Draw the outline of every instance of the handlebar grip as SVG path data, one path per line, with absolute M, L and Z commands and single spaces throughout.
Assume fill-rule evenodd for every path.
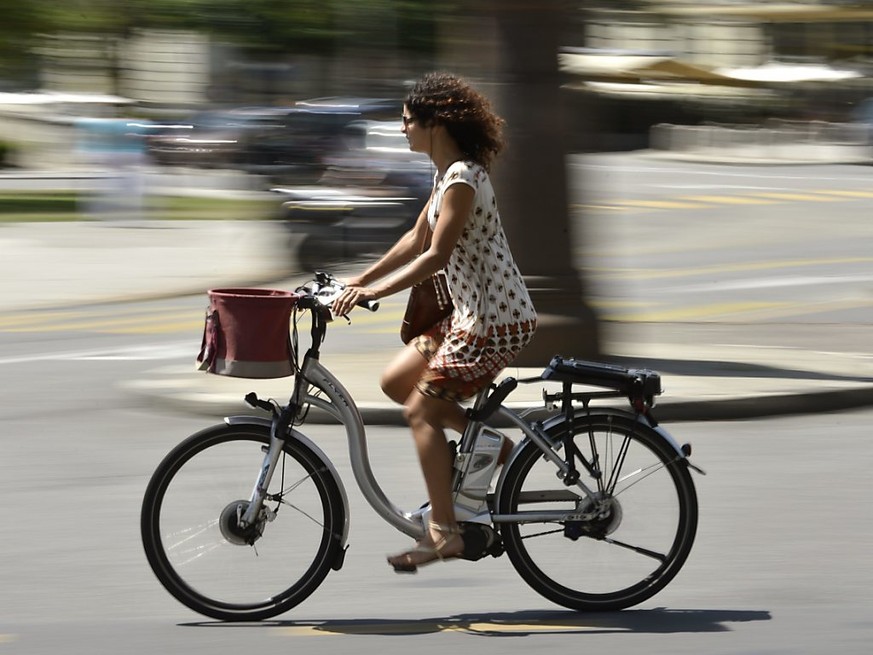
M 378 311 L 380 304 L 379 300 L 369 301 L 371 300 L 367 300 L 357 303 L 356 305 L 372 312 Z

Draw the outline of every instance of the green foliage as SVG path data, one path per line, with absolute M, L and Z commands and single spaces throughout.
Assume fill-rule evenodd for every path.
M 0 80 L 37 67 L 37 58 L 33 56 L 41 34 L 79 32 L 124 38 L 137 28 L 188 29 L 207 31 L 218 40 L 234 43 L 255 53 L 261 52 L 266 56 L 285 53 L 330 54 L 350 46 L 354 48 L 428 54 L 435 50 L 437 34 L 436 25 L 439 16 L 455 4 L 455 0 L 0 0 Z
M 211 4 L 208 0 L 29 0 L 44 7 L 48 31 L 75 31 L 95 33 L 122 34 L 135 27 L 194 28 L 203 25 L 203 16 L 208 14 Z
M 144 209 L 144 217 L 155 220 L 258 220 L 270 218 L 276 209 L 275 199 L 238 199 L 162 196 L 151 196 L 146 198 Z M 36 222 L 81 220 L 86 217 L 82 208 L 87 204 L 88 194 L 60 192 L 29 193 L 0 193 L 0 224 L 10 222 Z
M 0 52 L 7 37 L 45 32 L 82 32 L 124 35 L 134 28 L 172 28 L 205 30 L 219 38 L 256 50 L 275 52 L 327 53 L 337 49 L 341 41 L 353 41 L 356 46 L 399 48 L 403 50 L 428 51 L 434 48 L 435 16 L 446 7 L 446 0 L 24 0 L 0 0 L 0 11 L 4 17 L 0 24 Z
M 401 50 L 431 52 L 435 50 L 438 36 L 437 31 L 437 22 L 441 6 L 441 2 L 414 0 L 400 0 L 396 1 L 398 21 L 398 45 Z
M 256 50 L 320 52 L 328 51 L 333 47 L 334 35 L 334 15 L 332 5 L 324 0 L 296 0 L 292 3 L 285 0 L 213 0 L 208 15 L 203 17 L 205 25 L 217 36 Z
M 20 68 L 28 65 L 29 53 L 35 42 L 35 36 L 45 24 L 43 11 L 40 2 L 23 2 L 19 0 L 0 0 L 0 79 L 15 72 Z
M 419 51 L 431 51 L 434 47 L 434 19 L 436 8 L 440 3 L 433 0 L 293 0 L 214 0 L 209 17 L 209 25 L 213 32 L 249 48 L 271 52 L 329 53 L 349 44 L 362 48 L 384 48 Z
M 12 157 L 14 155 L 15 149 L 10 143 L 0 140 L 0 169 L 10 166 Z

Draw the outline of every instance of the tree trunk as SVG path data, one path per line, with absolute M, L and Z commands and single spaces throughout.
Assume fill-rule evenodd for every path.
M 586 302 L 586 290 L 581 274 L 575 269 L 573 227 L 570 222 L 566 162 L 566 146 L 570 141 L 561 94 L 558 61 L 561 29 L 567 16 L 564 0 L 544 0 L 532 1 L 504 0 L 488 3 L 494 27 L 496 71 L 491 77 L 495 82 L 491 95 L 507 124 L 507 149 L 495 165 L 494 179 L 501 215 L 513 253 L 527 283 L 539 316 L 537 332 L 532 342 L 516 361 L 517 366 L 542 366 L 555 354 L 584 358 L 596 358 L 600 353 L 599 327 L 594 313 Z

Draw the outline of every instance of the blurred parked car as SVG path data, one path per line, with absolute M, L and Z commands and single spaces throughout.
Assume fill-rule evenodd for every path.
M 317 268 L 325 258 L 350 258 L 382 251 L 413 225 L 430 195 L 434 171 L 428 157 L 410 151 L 399 121 L 356 121 L 346 126 L 341 135 L 343 146 L 329 162 L 318 183 L 314 185 L 277 187 L 272 190 L 281 196 L 280 220 L 284 220 L 292 234 L 299 236 L 299 257 L 304 268 Z
M 345 97 L 324 97 L 298 102 L 284 114 L 282 128 L 253 130 L 248 134 L 240 155 L 240 166 L 250 172 L 269 175 L 276 183 L 315 182 L 324 171 L 329 160 L 346 149 L 344 130 L 350 123 L 360 120 L 394 120 L 401 114 L 402 102 L 396 99 Z
M 154 162 L 160 165 L 204 167 L 233 167 L 240 159 L 240 152 L 247 140 L 247 133 L 256 130 L 267 130 L 283 125 L 283 117 L 289 109 L 269 107 L 247 107 L 225 110 L 209 110 L 198 112 L 177 122 L 166 122 L 147 139 L 148 154 Z
M 166 165 L 235 168 L 252 173 L 269 175 L 275 182 L 315 181 L 326 167 L 326 160 L 344 147 L 341 135 L 348 123 L 363 119 L 394 119 L 400 115 L 402 104 L 398 99 L 343 97 L 326 97 L 303 101 L 284 107 L 248 107 L 225 110 L 212 110 L 200 112 L 176 123 L 167 123 L 148 138 L 149 152 L 155 163 Z

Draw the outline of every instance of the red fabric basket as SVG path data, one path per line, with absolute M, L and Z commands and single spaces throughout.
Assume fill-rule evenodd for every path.
M 294 373 L 292 362 L 293 356 L 290 334 L 290 315 L 299 295 L 290 292 L 270 289 L 227 288 L 208 290 L 209 302 L 200 353 L 197 358 L 200 370 L 220 375 L 245 378 L 276 378 L 289 376 Z

